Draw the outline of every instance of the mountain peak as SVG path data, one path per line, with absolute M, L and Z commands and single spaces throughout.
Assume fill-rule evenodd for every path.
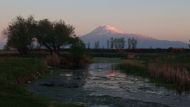
M 113 33 L 121 33 L 123 32 L 114 27 L 110 25 L 103 25 L 105 26 L 101 26 L 97 27 L 94 31 L 91 32 L 93 33 L 100 34 Z
M 114 27 L 110 25 L 103 25 L 105 26 L 101 26 L 101 28 L 111 32 L 121 32 L 121 31 Z

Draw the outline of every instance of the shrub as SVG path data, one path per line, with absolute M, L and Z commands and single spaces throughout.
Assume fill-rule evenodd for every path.
M 52 55 L 48 55 L 46 58 L 46 62 L 49 66 L 58 67 L 60 64 L 61 60 L 59 56 L 57 54 L 53 53 Z

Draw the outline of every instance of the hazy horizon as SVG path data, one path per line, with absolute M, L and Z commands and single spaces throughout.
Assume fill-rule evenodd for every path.
M 190 38 L 190 34 L 189 30 L 190 26 L 190 16 L 189 12 L 190 8 L 190 0 L 171 0 L 173 1 L 167 0 L 53 0 L 14 0 L 16 1 L 8 0 L 0 0 L 0 10 L 1 14 L 0 23 L 0 32 L 7 27 L 7 26 L 15 17 L 20 15 L 26 17 L 32 15 L 37 19 L 48 18 L 53 21 L 57 20 L 62 19 L 68 24 L 73 25 L 76 29 L 77 35 L 83 35 L 88 33 L 94 29 L 99 26 L 106 25 L 111 25 L 126 33 L 130 33 L 146 35 L 153 38 L 165 40 L 180 41 L 187 42 Z

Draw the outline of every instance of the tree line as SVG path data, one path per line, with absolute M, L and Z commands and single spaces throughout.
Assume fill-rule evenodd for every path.
M 126 38 L 120 37 L 122 38 L 112 38 L 114 37 L 110 38 L 110 40 L 107 40 L 107 49 L 123 49 L 127 47 L 125 47 L 126 45 L 126 43 L 128 43 L 128 47 L 126 48 L 130 49 L 136 49 L 137 48 L 137 44 L 138 42 L 135 38 L 131 37 L 133 38 L 128 38 L 127 42 L 125 39 Z M 94 44 L 94 49 L 104 48 L 105 47 L 100 47 L 100 41 L 95 41 Z M 91 48 L 91 45 L 89 41 L 86 45 L 85 43 L 87 49 Z
M 35 20 L 33 16 L 31 16 L 27 18 L 26 19 L 20 16 L 18 16 L 8 27 L 4 32 L 4 33 L 7 37 L 8 40 L 6 46 L 8 48 L 14 48 L 18 50 L 20 54 L 26 54 L 30 52 L 33 49 L 37 47 L 37 48 L 41 48 L 42 47 L 48 49 L 51 54 L 54 53 L 55 53 L 59 54 L 60 50 L 68 46 L 75 48 L 84 48 L 84 44 L 75 34 L 74 29 L 76 29 L 72 26 L 68 24 L 67 24 L 62 20 L 53 22 L 48 20 L 49 19 Z

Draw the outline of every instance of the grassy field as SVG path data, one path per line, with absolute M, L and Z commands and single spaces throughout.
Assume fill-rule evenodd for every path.
M 168 88 L 177 90 L 179 93 L 184 92 L 189 92 L 190 90 L 190 54 L 184 53 L 179 54 L 169 53 L 161 53 L 163 54 L 156 53 L 158 54 L 154 53 L 148 54 L 149 53 L 144 54 L 140 53 L 142 54 L 134 54 L 133 57 L 130 57 L 130 54 L 127 60 L 126 58 L 119 67 L 123 70 L 122 71 L 127 73 L 127 74 L 145 77 L 145 78 L 149 78 L 152 82 L 156 83 L 156 85 L 160 85 L 165 86 Z
M 35 79 L 37 79 L 49 72 L 48 71 L 47 66 L 44 60 L 40 58 L 34 58 L 14 57 L 0 57 L 0 107 L 80 107 L 80 105 L 68 104 L 62 104 L 49 101 L 48 99 L 33 95 L 26 90 L 25 85 Z

